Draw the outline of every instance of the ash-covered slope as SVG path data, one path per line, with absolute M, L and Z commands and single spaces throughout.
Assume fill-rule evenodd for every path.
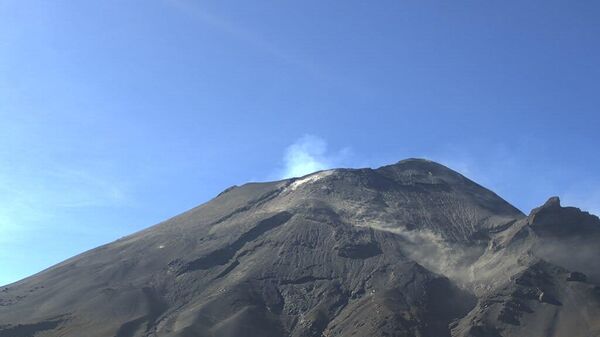
M 301 178 L 268 183 L 255 183 L 229 189 L 207 203 L 146 230 L 85 253 L 31 277 L 0 289 L 0 337 L 53 336 L 121 337 L 158 336 L 172 337 L 317 336 L 598 336 L 598 287 L 594 285 L 599 267 L 593 261 L 600 226 L 597 218 L 574 209 L 560 207 L 555 200 L 527 217 L 493 193 L 444 166 L 425 160 L 411 159 L 377 169 L 321 171 Z M 550 248 L 557 242 L 566 247 L 573 242 L 587 246 L 585 254 L 567 256 Z M 571 268 L 587 272 L 590 277 L 570 273 Z M 554 334 L 540 334 L 540 326 Z
M 453 325 L 453 336 L 593 336 L 600 336 L 600 221 L 597 217 L 573 207 L 561 207 L 559 199 L 553 196 L 542 206 L 533 210 L 529 216 L 516 222 L 493 236 L 486 251 L 471 268 L 473 279 L 472 288 L 479 299 L 477 306 L 465 317 Z

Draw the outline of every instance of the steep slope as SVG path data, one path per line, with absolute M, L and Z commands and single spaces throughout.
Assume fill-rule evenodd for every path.
M 503 320 L 491 320 L 491 299 L 508 306 L 515 293 L 528 292 L 513 285 L 511 277 L 524 279 L 540 267 L 552 281 L 565 278 L 571 265 L 550 256 L 543 243 L 565 236 L 551 224 L 555 216 L 546 216 L 546 207 L 527 217 L 493 193 L 444 166 L 425 160 L 411 159 L 377 169 L 343 169 L 318 172 L 304 177 L 268 183 L 254 183 L 228 189 L 207 203 L 153 227 L 85 253 L 0 290 L 0 337 L 53 336 L 123 337 L 152 336 L 184 337 L 193 336 L 434 336 L 487 336 L 487 330 L 510 336 L 533 330 L 511 328 Z M 554 282 L 560 291 L 535 285 L 564 303 L 586 306 L 586 314 L 594 315 L 597 289 L 590 283 L 569 281 L 569 290 Z M 566 216 L 595 234 L 597 218 Z M 591 328 L 570 336 L 589 336 Z M 547 314 L 537 314 L 540 320 L 548 320 Z M 580 324 L 576 319 L 564 324 Z
M 597 217 L 573 207 L 561 207 L 559 199 L 553 196 L 542 206 L 533 210 L 529 216 L 494 234 L 487 250 L 471 268 L 475 292 L 480 300 L 477 306 L 454 327 L 453 335 L 461 336 L 600 336 L 600 291 L 598 275 L 600 271 L 600 221 Z

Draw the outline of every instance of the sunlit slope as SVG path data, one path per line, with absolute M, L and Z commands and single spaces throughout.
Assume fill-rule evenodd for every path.
M 566 281 L 573 265 L 549 255 L 543 245 L 566 236 L 546 234 L 540 227 L 546 207 L 527 217 L 492 192 L 449 169 L 431 161 L 411 159 L 377 169 L 341 169 L 318 172 L 301 178 L 267 183 L 253 183 L 228 189 L 209 202 L 155 226 L 83 254 L 0 290 L 0 337 L 51 336 L 125 337 L 144 336 L 190 337 L 195 336 L 437 336 L 486 336 L 488 330 L 503 336 L 524 336 L 550 321 L 552 303 L 539 299 L 540 291 L 563 303 L 562 326 L 553 328 L 556 336 L 594 336 L 598 298 L 593 276 L 597 269 L 586 270 L 590 277 L 584 281 Z M 521 291 L 530 292 L 530 311 L 518 317 L 519 324 L 510 325 L 497 317 Z M 584 221 L 588 239 L 598 232 L 598 219 L 592 216 Z M 579 304 L 586 312 L 567 317 L 564 313 Z M 584 326 L 568 335 L 564 333 L 570 325 Z M 532 286 L 515 283 L 533 277 Z M 574 258 L 582 263 L 586 257 Z M 574 218 L 580 224 L 583 218 Z

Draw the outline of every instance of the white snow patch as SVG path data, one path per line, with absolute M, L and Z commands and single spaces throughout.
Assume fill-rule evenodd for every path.
M 289 189 L 293 191 L 294 190 L 303 185 L 309 183 L 313 183 L 326 177 L 332 174 L 334 170 L 326 170 L 328 171 L 323 171 L 315 173 L 303 178 L 295 180 L 291 185 L 290 183 Z

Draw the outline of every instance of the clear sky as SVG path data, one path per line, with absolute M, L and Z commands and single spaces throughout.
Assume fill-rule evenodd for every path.
M 0 285 L 12 282 L 86 250 L 156 223 L 206 201 L 230 185 L 293 176 L 328 167 L 375 167 L 409 157 L 424 157 L 442 162 L 490 188 L 526 213 L 552 195 L 560 195 L 564 202 L 598 213 L 600 209 L 600 113 L 600 4 L 597 0 L 473 1 L 342 1 L 114 0 L 92 1 L 0 0 Z

